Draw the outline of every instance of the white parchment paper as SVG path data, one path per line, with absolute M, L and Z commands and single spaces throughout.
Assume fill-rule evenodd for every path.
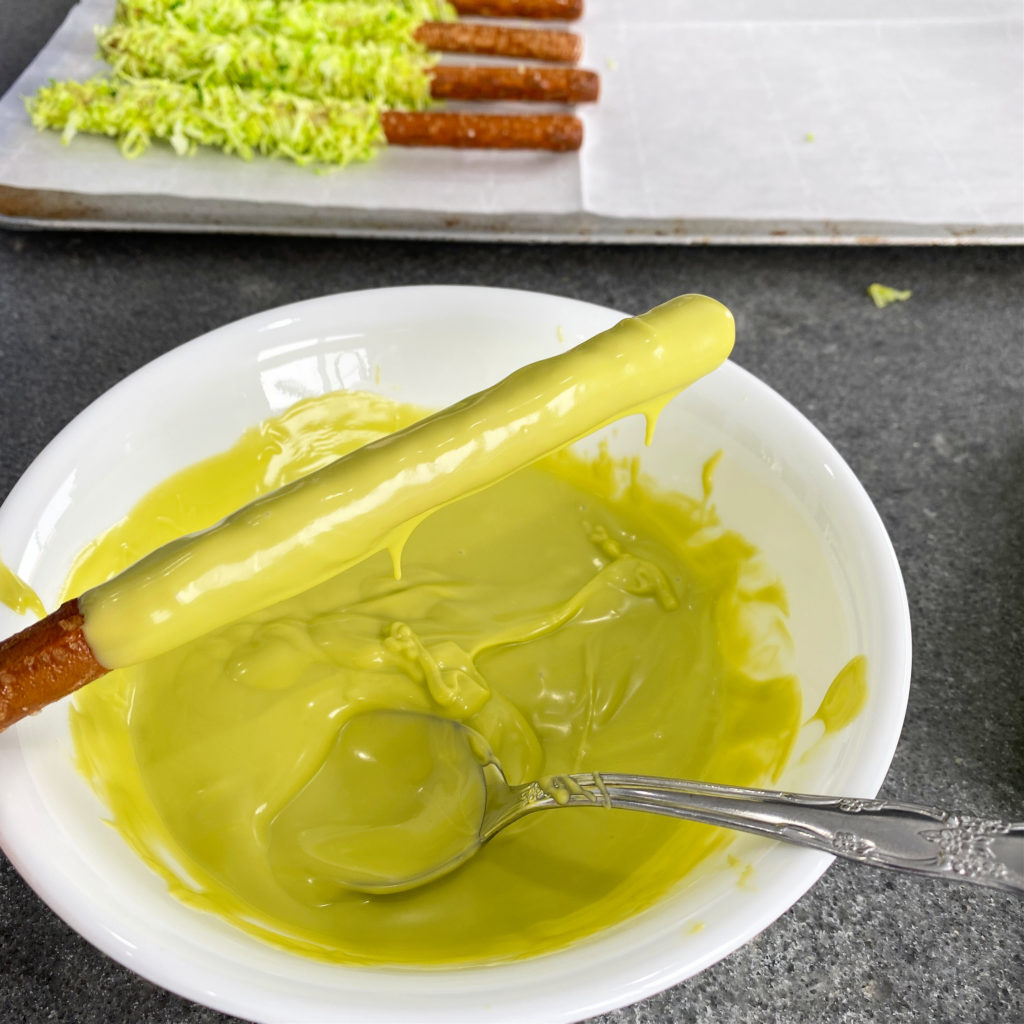
M 371 163 L 322 174 L 281 161 L 242 161 L 209 151 L 183 160 L 159 143 L 135 162 L 124 160 L 110 140 L 79 136 L 65 148 L 56 133 L 37 133 L 26 117 L 22 99 L 51 78 L 86 78 L 105 69 L 95 56 L 94 27 L 111 21 L 113 0 L 82 0 L 0 104 L 0 185 L 87 194 L 172 196 L 376 210 L 414 210 L 451 214 L 589 214 L 618 218 L 950 224 L 1013 228 L 1024 225 L 1024 19 L 1020 0 L 863 0 L 855 5 L 836 0 L 589 0 L 587 16 L 575 26 L 587 39 L 583 64 L 602 74 L 602 100 L 580 111 L 587 129 L 580 154 L 497 153 L 387 148 Z

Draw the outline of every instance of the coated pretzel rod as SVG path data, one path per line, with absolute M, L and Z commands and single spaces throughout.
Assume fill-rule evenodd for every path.
M 428 96 L 438 99 L 538 101 L 572 103 L 596 101 L 599 90 L 599 76 L 591 71 L 570 67 L 492 65 L 488 66 L 443 65 L 423 66 L 412 65 L 392 74 L 387 61 L 382 61 L 376 50 L 356 44 L 351 47 L 291 40 L 286 48 L 269 43 L 260 32 L 250 30 L 237 37 L 246 43 L 228 57 L 221 50 L 223 36 L 185 29 L 169 34 L 162 46 L 153 46 L 159 29 L 117 26 L 99 36 L 100 51 L 120 76 L 128 78 L 167 78 L 174 81 L 258 87 L 280 87 L 310 98 L 369 99 L 376 93 L 397 109 L 420 108 Z M 345 61 L 360 52 L 366 55 L 352 66 Z M 296 65 L 282 74 L 282 61 Z
M 452 5 L 459 14 L 473 16 L 546 20 L 562 20 L 566 21 L 579 19 L 583 12 L 583 0 L 452 0 Z
M 629 317 L 570 350 L 523 367 L 484 390 L 400 430 L 342 456 L 299 479 L 259 497 L 208 528 L 171 541 L 0 644 L 0 729 L 113 669 L 140 663 L 321 583 L 408 535 L 409 527 L 464 494 L 475 494 L 602 426 L 634 413 L 660 409 L 671 397 L 721 364 L 733 347 L 733 317 L 726 308 L 705 296 L 684 294 L 637 317 Z M 513 429 L 540 419 L 543 430 Z
M 413 38 L 428 49 L 448 53 L 467 53 L 541 60 L 563 63 L 577 63 L 582 55 L 583 41 L 578 34 L 561 30 L 522 28 L 462 22 L 435 22 L 422 23 L 414 32 Z
M 570 63 L 578 62 L 582 49 L 582 37 L 566 30 L 440 20 L 419 21 L 410 11 L 394 20 L 352 10 L 346 2 L 302 0 L 293 5 L 299 13 L 285 18 L 273 0 L 250 4 L 244 2 L 222 5 L 216 0 L 121 0 L 115 22 L 100 37 L 145 29 L 162 30 L 172 35 L 185 30 L 218 36 L 226 45 L 235 33 L 256 30 L 269 42 L 281 35 L 313 45 L 326 42 L 341 45 L 380 40 L 400 46 L 412 39 L 434 52 L 473 53 Z M 280 5 L 287 12 L 291 5 Z
M 583 14 L 583 0 L 455 0 L 449 4 L 458 14 L 478 17 L 532 20 L 574 21 Z M 171 10 L 176 18 L 179 14 L 180 0 L 117 0 L 117 20 L 133 21 L 140 17 L 152 17 L 156 14 L 162 15 Z M 241 16 L 241 12 L 227 10 L 218 0 L 215 21 L 225 17 L 231 20 Z M 415 9 L 415 5 L 399 5 L 398 14 Z M 340 6 L 346 0 L 336 0 Z M 335 0 L 324 0 L 329 4 Z
M 563 114 L 506 115 L 445 112 L 403 112 L 330 98 L 311 99 L 278 91 L 249 90 L 230 85 L 206 86 L 200 91 L 192 85 L 147 78 L 131 82 L 96 79 L 83 83 L 58 81 L 40 89 L 27 106 L 36 127 L 62 131 L 68 141 L 75 133 L 98 134 L 119 138 L 126 157 L 140 156 L 156 138 L 170 143 L 180 155 L 192 152 L 199 145 L 216 147 L 249 159 L 256 155 L 289 157 L 300 163 L 342 164 L 369 157 L 382 141 L 396 145 L 564 151 L 578 149 L 582 142 L 582 123 L 575 117 Z
M 428 55 L 383 49 L 361 41 L 346 45 L 339 42 L 288 38 L 273 40 L 258 25 L 228 36 L 189 26 L 162 27 L 152 23 L 116 25 L 98 34 L 99 50 L 118 76 L 128 79 L 155 78 L 202 85 L 232 85 L 247 88 L 278 88 L 314 99 L 327 96 L 348 100 L 378 100 L 397 109 L 421 109 L 429 97 L 471 100 L 527 100 L 571 103 L 596 101 L 599 83 L 596 73 L 571 67 L 493 65 L 489 66 L 439 65 Z M 533 32 L 531 38 L 550 36 L 547 32 Z

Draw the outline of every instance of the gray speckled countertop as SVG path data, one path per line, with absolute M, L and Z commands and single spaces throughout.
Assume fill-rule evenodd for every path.
M 337 291 L 396 284 L 461 283 L 536 289 L 638 312 L 681 291 L 705 291 L 733 307 L 740 331 L 734 358 L 793 402 L 829 437 L 857 473 L 882 515 L 904 570 L 914 627 L 915 663 L 906 726 L 882 794 L 1024 819 L 1024 252 L 1017 249 L 714 249 L 494 246 L 431 243 L 69 234 L 0 233 L 0 497 L 5 496 L 35 455 L 70 418 L 123 376 L 174 346 L 225 322 L 280 304 Z M 1003 894 L 890 876 L 838 863 L 791 911 L 729 959 L 659 996 L 599 1018 L 601 1024 L 688 1022 L 1014 1022 L 1024 1019 L 1024 903 Z M 230 1019 L 159 990 L 98 953 L 49 912 L 0 854 L 0 1023 L 211 1024 Z M 6 47 L 0 57 L 1 91 L 52 31 L 66 3 L 39 4 L 10 33 L 12 0 L 0 0 Z M 864 290 L 875 280 L 914 290 L 912 301 L 878 311 Z

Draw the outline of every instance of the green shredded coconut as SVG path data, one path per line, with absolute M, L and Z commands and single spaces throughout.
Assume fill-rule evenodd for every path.
M 911 290 L 900 290 L 877 283 L 873 283 L 868 286 L 867 292 L 877 308 L 882 308 L 898 301 L 905 301 L 911 298 L 912 294 Z
M 117 137 L 123 155 L 133 159 L 144 152 L 154 138 L 168 141 L 178 155 L 191 155 L 199 145 L 214 147 L 249 160 L 255 155 L 289 158 L 300 164 L 343 164 L 369 159 L 385 141 L 377 104 L 324 98 L 315 101 L 278 90 L 256 91 L 229 85 L 183 84 L 160 79 L 128 80 L 97 78 L 84 82 L 53 82 L 25 102 L 37 128 L 61 130 L 65 145 L 79 132 Z
M 99 32 L 100 52 L 119 76 L 130 79 L 151 77 L 210 85 L 237 85 L 249 89 L 280 89 L 302 96 L 375 101 L 390 107 L 421 110 L 431 104 L 429 69 L 438 59 L 421 47 L 402 47 L 387 43 L 363 42 L 347 46 L 270 36 L 259 30 L 247 30 L 228 36 L 152 24 L 134 26 L 116 26 Z
M 454 20 L 455 10 L 444 0 L 340 0 L 334 3 L 315 0 L 174 0 L 119 0 L 116 20 L 127 25 L 153 23 L 225 35 L 255 28 L 271 35 L 343 45 L 372 41 L 409 46 L 415 31 L 423 21 Z

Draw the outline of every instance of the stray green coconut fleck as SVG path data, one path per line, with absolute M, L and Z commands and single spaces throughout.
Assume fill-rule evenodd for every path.
M 881 309 L 895 302 L 910 300 L 913 291 L 907 290 L 900 290 L 877 283 L 873 283 L 868 286 L 867 292 L 877 308 Z

